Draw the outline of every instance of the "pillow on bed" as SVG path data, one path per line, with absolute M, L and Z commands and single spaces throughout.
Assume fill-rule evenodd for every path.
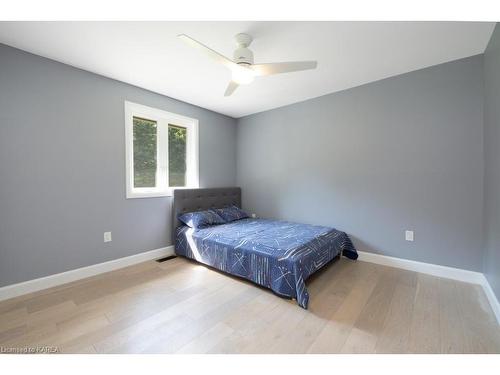
M 226 222 L 229 222 L 246 218 L 250 217 L 247 213 L 238 207 L 233 205 L 228 207 L 216 209 L 213 210 Z
M 178 217 L 178 219 L 190 227 L 195 229 L 204 227 L 212 225 L 223 224 L 226 222 L 219 214 L 212 210 L 207 210 L 205 211 L 201 211 L 185 213 Z

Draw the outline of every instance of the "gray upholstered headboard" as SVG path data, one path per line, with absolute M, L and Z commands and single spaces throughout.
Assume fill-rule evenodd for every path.
M 175 230 L 181 223 L 177 218 L 182 213 L 206 210 L 210 208 L 219 208 L 231 205 L 235 205 L 241 208 L 241 189 L 238 187 L 228 187 L 226 188 L 209 188 L 187 189 L 175 189 L 173 195 L 173 236 L 175 236 Z

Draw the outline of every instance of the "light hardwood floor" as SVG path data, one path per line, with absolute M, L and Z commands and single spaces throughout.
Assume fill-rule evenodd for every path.
M 482 289 L 478 286 L 363 262 L 341 259 L 327 267 L 309 281 L 310 303 L 309 310 L 302 309 L 293 301 L 278 297 L 269 291 L 242 280 L 228 276 L 182 258 L 177 258 L 164 263 L 148 262 L 0 303 L 0 348 L 18 348 L 40 346 L 56 346 L 60 352 L 81 353 L 500 353 L 500 330 Z

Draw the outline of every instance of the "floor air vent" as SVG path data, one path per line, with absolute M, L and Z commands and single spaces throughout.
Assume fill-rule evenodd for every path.
M 178 256 L 173 255 L 172 256 L 168 256 L 163 258 L 158 259 L 155 261 L 161 263 L 175 258 Z

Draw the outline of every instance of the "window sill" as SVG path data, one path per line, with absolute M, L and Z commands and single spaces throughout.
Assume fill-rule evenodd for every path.
M 126 199 L 147 198 L 171 197 L 173 196 L 173 190 L 176 189 L 194 189 L 199 187 L 197 186 L 189 186 L 187 187 L 173 187 L 166 191 L 158 192 L 160 191 L 146 191 L 142 192 L 132 191 L 127 191 L 126 195 Z
M 172 190 L 165 192 L 127 192 L 126 197 L 126 199 L 147 198 L 172 197 L 170 196 L 174 195 Z

